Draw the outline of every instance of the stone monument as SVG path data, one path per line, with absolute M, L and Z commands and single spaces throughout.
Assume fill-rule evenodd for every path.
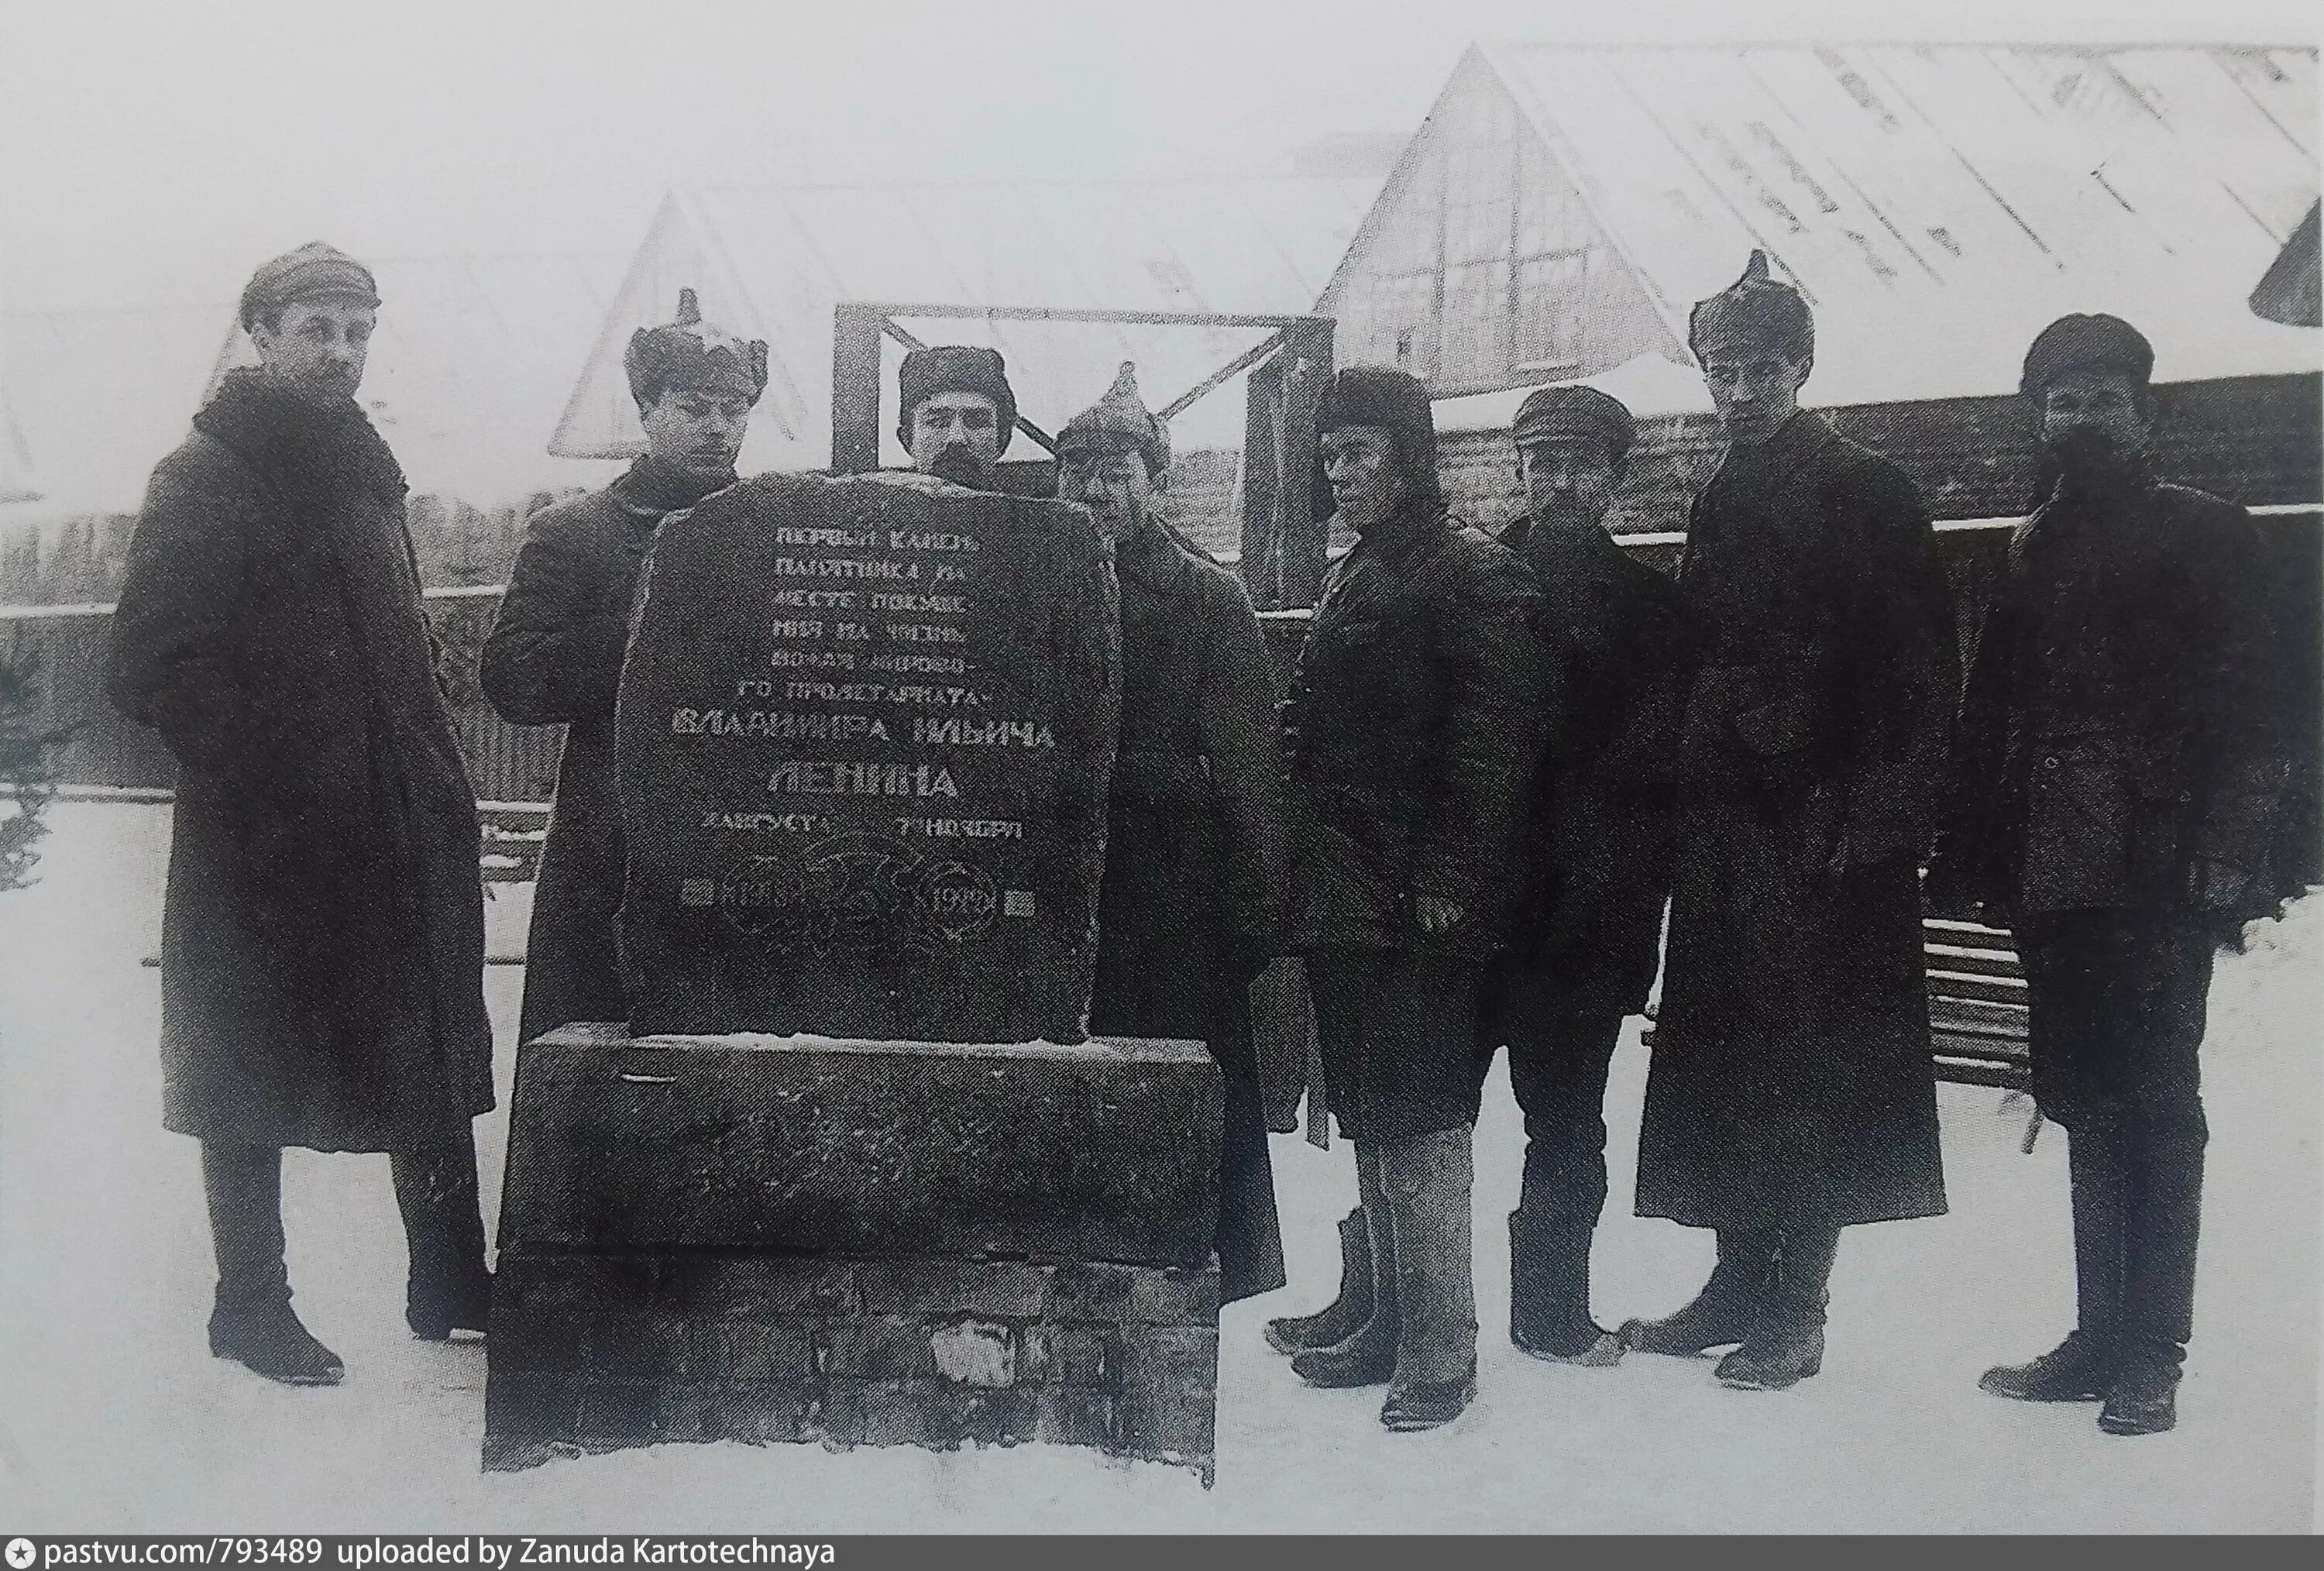
M 1202 1043 L 1085 1039 L 1119 679 L 1117 606 L 1108 550 L 1080 508 L 919 481 L 778 476 L 741 483 L 666 521 L 643 572 L 618 706 L 619 773 L 629 859 L 620 929 L 632 1021 L 575 1023 L 522 1047 L 512 1110 L 487 1400 L 486 1466 L 522 1466 L 567 1449 L 718 1438 L 937 1445 L 1052 1439 L 1212 1469 L 1220 1081 Z

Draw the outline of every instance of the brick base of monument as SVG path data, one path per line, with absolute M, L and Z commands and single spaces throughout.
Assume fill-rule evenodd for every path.
M 1188 1465 L 1213 1478 L 1218 1288 L 1216 1269 L 1012 1261 L 814 1259 L 694 1252 L 667 1254 L 503 1253 L 491 1330 L 484 1466 L 519 1469 L 568 1454 L 673 1441 L 820 1442 L 835 1446 L 906 1444 L 938 1448 L 1043 1441 Z
M 1199 1042 L 1095 1039 L 1076 1045 L 893 1043 L 772 1037 L 632 1037 L 620 1026 L 575 1025 L 527 1043 L 520 1051 L 488 1355 L 484 1466 L 516 1469 L 580 1451 L 720 1439 L 859 1445 L 1071 1444 L 1213 1472 L 1219 1285 L 1214 1254 L 1221 1081 Z

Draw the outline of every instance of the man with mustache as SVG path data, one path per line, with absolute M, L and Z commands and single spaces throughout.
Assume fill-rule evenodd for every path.
M 1167 426 L 1145 408 L 1127 363 L 1106 395 L 1059 430 L 1060 497 L 1089 507 L 1111 545 L 1120 596 L 1121 676 L 1119 741 L 1111 787 L 1090 1030 L 1102 1034 L 1203 1039 L 1223 1073 L 1224 1105 L 1217 1246 L 1223 1302 L 1281 1288 L 1286 1280 L 1250 1007 L 1250 984 L 1276 951 L 1286 867 L 1275 700 L 1262 632 L 1238 578 L 1176 541 L 1158 512 L 1170 459 Z
M 1536 1358 L 1594 1366 L 1618 1362 L 1622 1342 L 1591 1320 L 1589 1298 L 1591 1239 L 1607 1195 L 1602 1098 L 1624 1018 L 1644 1008 L 1656 969 L 1668 874 L 1670 770 L 1692 639 L 1676 584 L 1619 546 L 1604 526 L 1637 432 L 1634 419 L 1619 401 L 1579 385 L 1540 388 L 1524 401 L 1511 427 L 1526 510 L 1499 536 L 1530 568 L 1542 596 L 1541 628 L 1558 677 L 1561 725 L 1537 772 L 1512 855 L 1524 869 L 1512 910 L 1509 945 L 1489 971 L 1480 1025 L 1480 1073 L 1503 1042 L 1527 1136 L 1520 1202 L 1509 1217 L 1512 1343 Z
M 513 725 L 566 725 L 553 811 L 540 865 L 529 933 L 521 1032 L 526 1041 L 572 1021 L 625 1021 L 630 1010 L 618 967 L 614 925 L 622 893 L 625 852 L 614 763 L 614 712 L 637 576 L 663 517 L 735 482 L 737 456 L 768 374 L 766 344 L 745 341 L 702 319 L 696 291 L 687 289 L 670 323 L 632 334 L 623 365 L 646 438 L 647 452 L 607 488 L 545 508 L 531 518 L 480 663 L 481 685 L 499 713 Z
M 1450 515 L 1441 490 L 1430 398 L 1417 379 L 1392 368 L 1339 370 L 1317 413 L 1319 457 L 1338 518 L 1359 541 L 1328 572 L 1283 710 L 1294 866 L 1289 945 L 1305 956 L 1331 1110 L 1354 1147 L 1371 1293 L 1367 1315 L 1336 1341 L 1320 1345 L 1270 1328 L 1301 1379 L 1319 1387 L 1387 1386 L 1379 1419 L 1390 1430 L 1430 1429 L 1458 1419 L 1476 1394 L 1476 1326 L 1471 1270 L 1471 1133 L 1481 1089 L 1475 1066 L 1476 1007 L 1484 966 L 1501 943 L 1511 835 L 1548 726 L 1534 587 L 1509 550 Z
M 2020 390 L 2037 417 L 2051 484 L 2010 541 L 2005 574 L 1979 635 L 1964 708 L 1959 767 L 1928 888 L 1933 908 L 2013 928 L 2027 979 L 2034 1090 L 2042 1112 L 2068 1130 L 2079 1318 L 2061 1345 L 2029 1363 L 1987 1371 L 1983 1389 L 2021 1401 L 2100 1401 L 2099 1427 L 2119 1436 L 2171 1429 L 2191 1317 L 2206 1130 L 2198 1063 L 2216 940 L 2232 940 L 2246 919 L 2274 909 L 2267 882 L 2271 818 L 2288 773 L 2281 751 L 2284 701 L 2271 646 L 2256 541 L 2244 509 L 2209 494 L 2156 481 L 2147 456 L 2155 421 L 2152 347 L 2135 328 L 2113 316 L 2068 315 L 2041 332 L 2024 359 Z
M 285 1384 L 336 1384 L 345 1367 L 291 1309 L 281 1215 L 281 1148 L 388 1153 L 409 1248 L 406 1322 L 423 1339 L 485 1328 L 490 1295 L 471 1121 L 493 1106 L 492 1037 L 482 993 L 483 928 L 475 797 L 440 690 L 408 529 L 401 469 L 356 402 L 381 299 L 369 270 L 319 242 L 266 263 L 247 283 L 239 313 L 262 364 L 227 374 L 183 444 L 156 467 L 138 520 L 108 649 L 107 691 L 118 708 L 158 731 L 180 763 L 161 945 L 164 1125 L 198 1139 L 218 1277 L 208 1335 L 212 1353 Z
M 1797 403 L 1814 359 L 1814 326 L 1806 301 L 1755 251 L 1741 280 L 1692 310 L 1688 337 L 1729 443 L 1714 476 L 1693 501 L 1679 580 L 1704 641 L 1680 726 L 1670 924 L 1663 992 L 1640 1135 L 1636 1212 L 1717 1232 L 1718 1266 L 1693 1301 L 1668 1317 L 1624 1326 L 1631 1348 L 1686 1357 L 1732 1345 L 1714 1372 L 1729 1387 L 1780 1391 L 1819 1372 L 1823 1357 L 1827 1280 L 1845 1227 L 1941 1214 L 1945 1206 L 1932 1069 L 1918 877 L 1955 705 L 1958 652 L 1950 598 L 1927 513 L 1907 476 Z
M 999 460 L 1008 447 L 1017 421 L 1017 406 L 1001 352 L 984 347 L 951 345 L 914 349 L 907 354 L 899 371 L 899 421 L 897 433 L 918 473 L 973 489 L 993 490 Z

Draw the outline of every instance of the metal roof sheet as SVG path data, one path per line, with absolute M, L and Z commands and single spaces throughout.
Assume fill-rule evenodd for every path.
M 2316 51 L 2303 48 L 1877 45 L 1592 48 L 1496 42 L 1479 51 L 1563 165 L 1682 345 L 1689 305 L 1733 280 L 1751 247 L 1764 247 L 1815 306 L 1820 334 L 1811 401 L 1830 405 L 1990 393 L 2014 387 L 2019 347 L 2065 311 L 2112 310 L 2139 325 L 2157 345 L 2157 376 L 2171 379 L 2317 369 L 2316 338 L 2252 316 L 2245 297 L 2318 197 Z
M 832 310 L 843 300 L 1296 316 L 1311 310 L 1378 189 L 1377 180 L 1243 179 L 685 188 L 672 192 L 639 251 L 551 444 L 558 453 L 633 452 L 642 439 L 619 362 L 631 331 L 668 319 L 680 287 L 695 287 L 711 320 L 770 343 L 770 379 L 742 457 L 745 469 L 819 466 L 828 461 Z M 975 319 L 907 321 L 924 341 L 986 343 L 1003 350 L 1023 413 L 1050 429 L 1101 395 L 1122 359 L 1136 361 L 1148 401 L 1158 408 L 1259 340 L 1260 329 Z M 1176 426 L 1180 446 L 1240 445 L 1240 399 L 1223 393 L 1194 406 Z M 885 413 L 893 415 L 892 369 L 901 352 L 887 344 Z

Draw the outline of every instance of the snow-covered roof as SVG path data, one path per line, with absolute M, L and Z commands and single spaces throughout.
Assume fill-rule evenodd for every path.
M 632 331 L 669 319 L 681 287 L 696 288 L 709 320 L 770 343 L 770 378 L 742 457 L 745 469 L 822 465 L 829 460 L 833 307 L 842 301 L 1296 316 L 1310 311 L 1378 189 L 1378 180 L 1289 178 L 679 188 L 669 194 L 636 255 L 555 434 L 553 452 L 601 457 L 635 452 L 643 441 L 620 361 Z M 1121 360 L 1136 361 L 1148 402 L 1159 408 L 1259 340 L 1263 329 L 929 319 L 903 323 L 923 341 L 985 343 L 1002 349 L 1023 414 L 1049 430 L 1103 393 Z M 1193 407 L 1176 429 L 1181 448 L 1241 444 L 1239 399 L 1210 399 Z M 893 421 L 896 345 L 884 344 L 883 424 Z
M 591 484 L 609 467 L 549 457 L 543 447 L 618 282 L 624 257 L 609 254 L 369 257 L 384 303 L 360 397 L 403 466 L 415 494 L 452 496 L 485 508 L 520 503 L 532 490 Z M 153 464 L 184 439 L 189 420 L 223 370 L 255 360 L 231 300 L 8 314 L 0 323 L 7 402 L 17 412 L 41 498 L 0 508 L 0 523 L 135 510 Z M 6 469 L 5 427 L 0 425 L 0 473 Z
M 1689 306 L 1734 280 L 1756 246 L 1811 300 L 1818 319 L 1817 368 L 1805 396 L 1825 406 L 1997 393 L 2014 388 L 2022 348 L 2045 323 L 2068 311 L 2114 311 L 2141 327 L 2157 346 L 2157 377 L 2169 380 L 2317 370 L 2316 336 L 2255 317 L 2246 297 L 2318 198 L 2317 52 L 2313 48 L 1974 45 L 1750 45 L 1602 48 L 1512 42 L 1478 45 L 1480 59 L 1577 188 L 1597 226 L 1664 319 L 1672 358 L 1682 359 Z

